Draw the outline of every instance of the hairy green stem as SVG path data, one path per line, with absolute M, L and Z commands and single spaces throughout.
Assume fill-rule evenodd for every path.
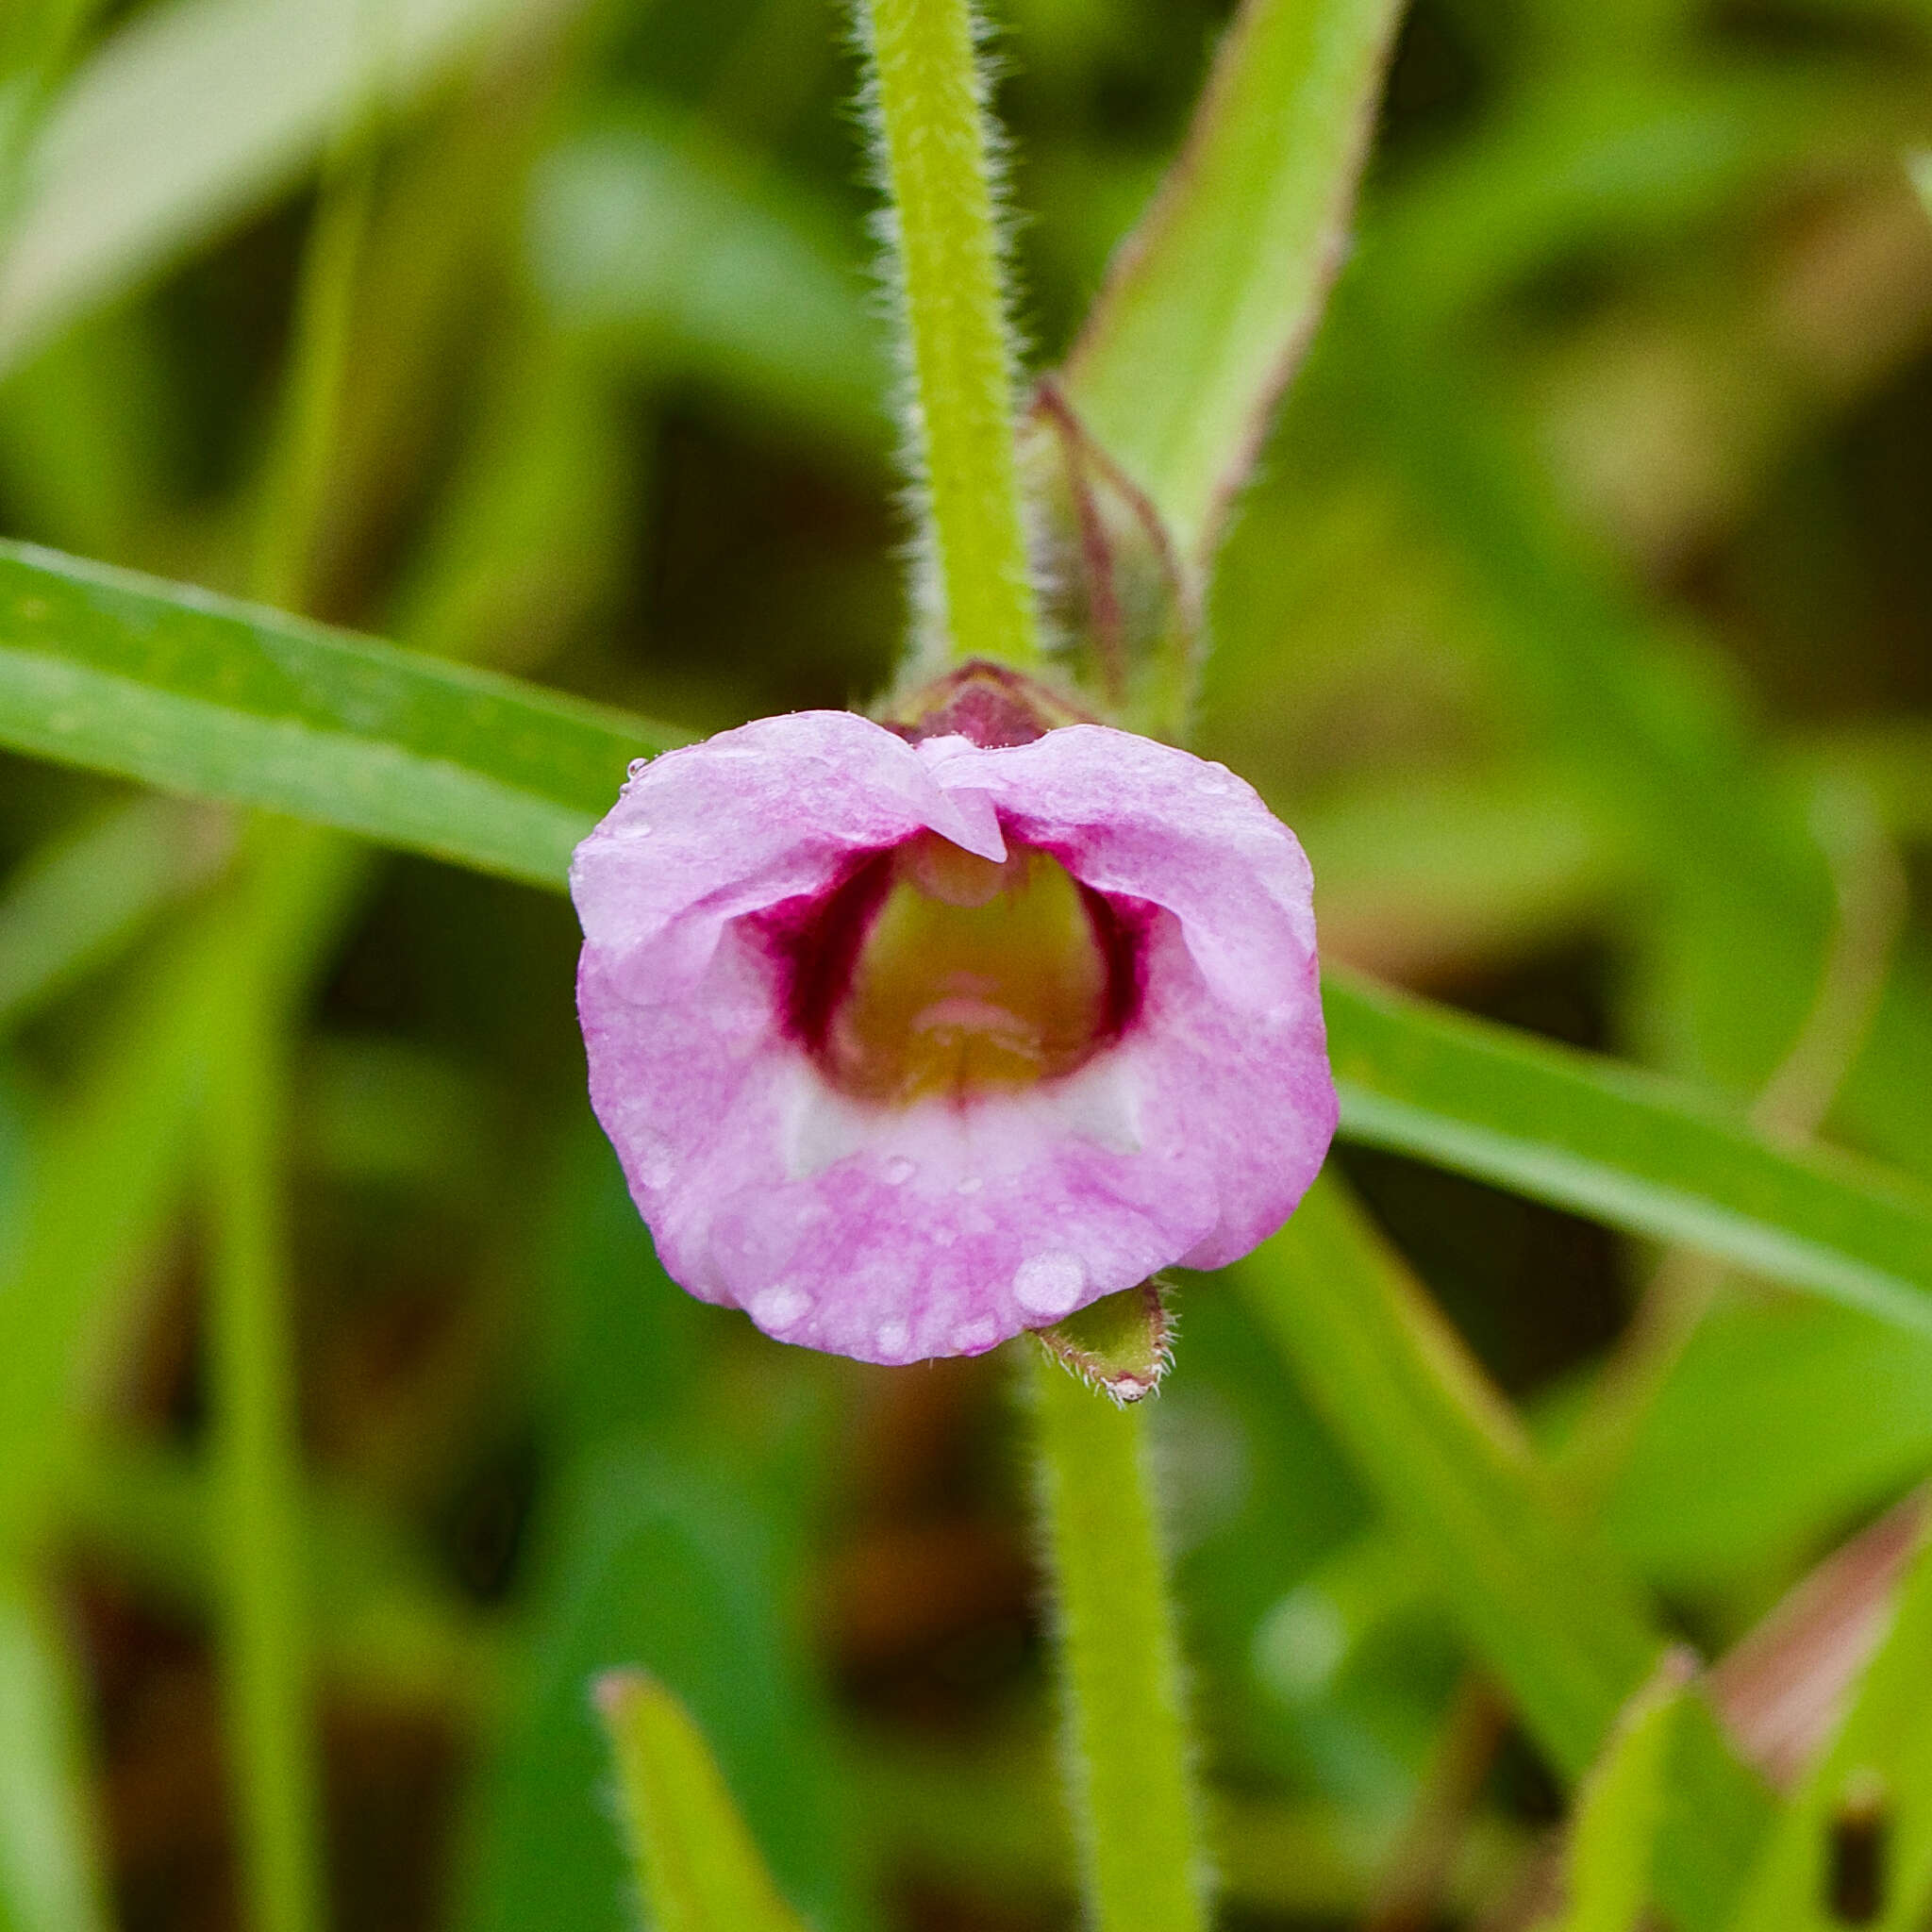
M 940 615 L 951 655 L 1030 667 L 1040 658 L 1013 434 L 1014 367 L 1001 287 L 1001 255 L 994 216 L 993 174 L 969 0 L 862 0 L 887 181 L 895 215 L 899 273 L 913 377 L 915 455 L 924 482 Z
M 1179 1660 L 1153 1505 L 1143 1411 L 1138 1407 L 1117 1407 L 1035 1348 L 1034 1376 L 1046 1528 L 1056 1584 L 1060 1675 L 1066 1708 L 1069 1780 L 1082 1854 L 1083 1888 L 1092 1932 L 1203 1932 L 1208 1923 L 1206 1864 L 1200 1851 Z

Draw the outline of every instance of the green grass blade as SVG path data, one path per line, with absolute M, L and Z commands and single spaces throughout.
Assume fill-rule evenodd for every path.
M 623 121 L 595 123 L 539 158 L 531 180 L 527 252 L 532 279 L 556 325 L 649 378 L 691 375 L 777 410 L 837 444 L 876 456 L 890 445 L 892 373 L 887 339 L 842 218 L 697 124 L 682 122 L 661 108 Z
M 320 154 L 357 101 L 400 108 L 478 46 L 560 11 L 565 0 L 396 0 L 376 9 L 385 30 L 376 38 L 360 30 L 365 0 L 179 0 L 141 13 L 93 57 L 48 110 L 25 158 L 23 201 L 0 271 L 0 373 L 12 367 L 68 321 L 109 300 L 291 186 Z
M 1592 1761 L 1620 1707 L 1653 1668 L 1659 1643 L 1640 1596 L 1601 1548 L 1566 1525 L 1511 1417 L 1446 1324 L 1332 1178 L 1318 1182 L 1287 1227 L 1237 1270 L 1250 1305 L 1289 1359 L 1308 1395 L 1384 1503 L 1402 1498 L 1398 1515 L 1418 1546 L 1430 1552 L 1480 1650 L 1517 1697 L 1537 1735 L 1563 1769 L 1578 1774 Z
M 104 1932 L 108 1921 L 78 1773 L 81 1724 L 69 1674 L 43 1608 L 23 1579 L 9 1571 L 0 1580 L 0 1924 L 9 1932 Z
M 1331 972 L 1324 986 L 1345 1139 L 1408 1154 L 1636 1233 L 1697 1247 L 1752 1271 L 1920 1330 L 1932 1329 L 1932 1203 L 1903 1180 L 1824 1153 L 1785 1153 L 1689 1091 L 1631 1067 L 1527 1038 Z
M 1579 1794 L 1566 1861 L 1567 1909 L 1545 1932 L 1631 1932 L 1650 1901 L 1652 1866 L 1665 1803 L 1673 1743 L 1685 1704 L 1684 1673 L 1668 1657 L 1655 1677 L 1631 1700 Z
M 1888 1635 L 1870 1663 L 1838 1734 L 1804 1778 L 1764 1850 L 1729 1932 L 1824 1932 L 1849 1924 L 1872 1924 L 1887 1932 L 1912 1932 L 1924 1925 L 1932 1884 L 1932 1553 L 1923 1546 L 1900 1586 Z M 1862 1834 L 1875 1845 L 1875 1895 L 1863 1903 L 1835 1899 L 1849 1874 L 1832 1867 L 1846 1864 L 1845 1840 Z
M 609 1734 L 618 1770 L 623 1819 L 637 1868 L 639 1885 L 658 1932 L 804 1932 L 800 1920 L 782 1901 L 702 1735 L 682 1705 L 657 1681 L 640 1671 L 609 1673 L 597 1686 L 597 1702 Z
M 170 800 L 142 797 L 121 805 L 48 842 L 25 860 L 0 898 L 0 1027 L 17 1025 L 117 954 L 165 910 L 211 879 L 225 860 L 232 839 L 225 814 Z
M 572 846 L 615 798 L 629 760 L 680 741 L 681 734 L 475 670 L 442 664 L 281 614 L 21 545 L 0 544 L 0 744 L 197 795 L 258 805 L 496 873 L 554 887 L 561 882 Z
M 1473 1648 L 1510 1694 L 1526 1726 L 1561 1774 L 1579 1778 L 1596 1758 L 1626 1702 L 1653 1674 L 1664 1644 L 1640 1596 L 1599 1541 L 1564 1516 L 1509 1415 L 1446 1324 L 1331 1177 L 1318 1182 L 1289 1224 L 1235 1271 L 1236 1281 L 1357 1472 L 1405 1535 L 1427 1558 Z M 1763 1790 L 1726 1748 L 1703 1706 L 1689 1707 L 1658 1851 L 1657 1890 L 1685 1932 L 1721 1925 L 1769 1814 Z
M 1255 459 L 1273 408 L 1313 329 L 1341 250 L 1399 6 L 1396 0 L 1247 0 L 1228 32 L 1189 139 L 1160 194 L 1127 243 L 1068 365 L 1065 386 L 1090 430 L 1158 508 L 1184 556 L 1206 560 L 1226 506 Z

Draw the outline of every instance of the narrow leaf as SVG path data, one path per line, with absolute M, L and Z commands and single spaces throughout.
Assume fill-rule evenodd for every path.
M 166 908 L 210 880 L 228 856 L 232 829 L 225 814 L 166 800 L 140 796 L 49 842 L 22 864 L 0 899 L 0 1026 L 17 1024 L 113 956 Z
M 1241 1290 L 1345 1453 L 1407 1539 L 1427 1558 L 1473 1648 L 1511 1695 L 1528 1730 L 1560 1771 L 1575 1778 L 1594 1761 L 1625 1703 L 1653 1674 L 1665 1644 L 1637 1592 L 1599 1542 L 1564 1516 L 1509 1413 L 1436 1309 L 1332 1177 L 1322 1178 L 1287 1225 L 1235 1272 Z M 1721 1925 L 1768 1814 L 1764 1791 L 1725 1745 L 1702 1703 L 1688 1710 L 1658 1858 L 1657 1890 L 1685 1932 Z
M 658 1932 L 803 1932 L 802 1924 L 782 1901 L 701 1734 L 682 1706 L 659 1683 L 640 1671 L 610 1672 L 598 1682 L 595 1698 L 608 1732 L 618 1769 L 623 1819 L 636 1865 L 639 1886 Z
M 1345 1139 L 1399 1151 L 1634 1232 L 1699 1248 L 1747 1269 L 1920 1330 L 1932 1329 L 1932 1203 L 1903 1180 L 1839 1156 L 1780 1151 L 1736 1117 L 1657 1075 L 1442 1010 L 1331 970 L 1324 986 Z
M 641 367 L 647 376 L 686 371 L 737 390 L 842 442 L 881 450 L 889 441 L 890 356 L 863 267 L 841 242 L 841 221 L 791 185 L 774 180 L 710 132 L 662 114 L 588 129 L 539 159 L 531 184 L 528 251 L 534 282 L 559 325 Z
M 1818 1757 L 1766 1846 L 1730 1932 L 1824 1932 L 1847 1924 L 1871 1924 L 1900 1932 L 1922 1926 L 1932 1884 L 1932 1552 L 1922 1546 L 1900 1586 L 1889 1633 L 1866 1670 L 1849 1711 L 1830 1746 Z
M 65 323 L 109 299 L 292 184 L 359 100 L 405 103 L 477 45 L 511 30 L 523 32 L 563 7 L 561 0 L 396 0 L 378 8 L 358 0 L 177 0 L 140 13 L 93 57 L 49 110 L 25 158 L 23 201 L 0 262 L 0 372 L 11 367 Z
M 560 884 L 573 845 L 615 798 L 629 760 L 679 741 L 680 734 L 477 671 L 438 662 L 258 608 L 22 545 L 0 544 L 0 744 L 198 795 L 258 805 L 538 884 Z
M 1398 0 L 1246 0 L 1225 38 L 1185 148 L 1151 209 L 1124 246 L 1065 372 L 1065 387 L 1091 432 L 1156 504 L 1184 557 L 1205 563 L 1227 503 L 1252 465 L 1275 403 L 1313 329 L 1328 282 L 1341 259 L 1353 193 L 1399 8 Z
M 0 1580 L 0 1921 L 12 1932 L 105 1932 L 108 1921 L 81 1775 L 81 1724 L 69 1674 L 42 1607 L 20 1577 L 10 1574 Z
M 1650 1901 L 1655 1850 L 1665 1807 L 1673 1741 L 1685 1706 L 1685 1686 L 1695 1665 L 1682 1653 L 1672 1652 L 1624 1710 L 1598 1762 L 1582 1785 L 1570 1836 L 1566 1874 L 1567 1908 L 1548 1932 L 1631 1932 Z

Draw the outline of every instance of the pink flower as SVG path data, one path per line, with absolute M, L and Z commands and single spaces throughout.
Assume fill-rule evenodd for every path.
M 1104 725 L 1074 724 L 994 749 L 951 735 L 912 743 L 855 713 L 812 711 L 751 724 L 636 768 L 614 809 L 575 851 L 571 885 L 586 936 L 577 986 L 592 1100 L 669 1273 L 699 1298 L 742 1308 L 771 1336 L 885 1364 L 983 1350 L 1174 1265 L 1209 1269 L 1237 1259 L 1285 1221 L 1319 1168 L 1337 1118 L 1319 1000 L 1308 867 L 1293 835 L 1226 769 Z

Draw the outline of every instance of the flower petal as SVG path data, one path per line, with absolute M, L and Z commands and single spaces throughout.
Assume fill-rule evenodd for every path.
M 1336 1117 L 1316 986 L 1308 872 L 1296 841 L 1241 780 L 1187 754 L 1102 726 L 1067 726 L 1026 745 L 987 751 L 957 738 L 910 744 L 848 713 L 806 713 L 746 726 L 644 767 L 576 858 L 572 881 L 587 936 L 578 984 L 593 1100 L 671 1274 L 702 1298 L 740 1307 L 778 1338 L 884 1363 L 977 1352 L 1177 1263 L 1211 1268 L 1244 1253 L 1287 1217 L 1321 1163 Z M 832 890 L 858 854 L 892 846 L 925 827 L 992 858 L 1009 838 L 1052 853 L 1077 878 L 1108 897 L 1138 936 L 1137 1008 L 1122 1035 L 1074 1074 L 1020 1090 L 885 1108 L 838 1092 L 786 1026 L 786 962 L 748 913 Z

